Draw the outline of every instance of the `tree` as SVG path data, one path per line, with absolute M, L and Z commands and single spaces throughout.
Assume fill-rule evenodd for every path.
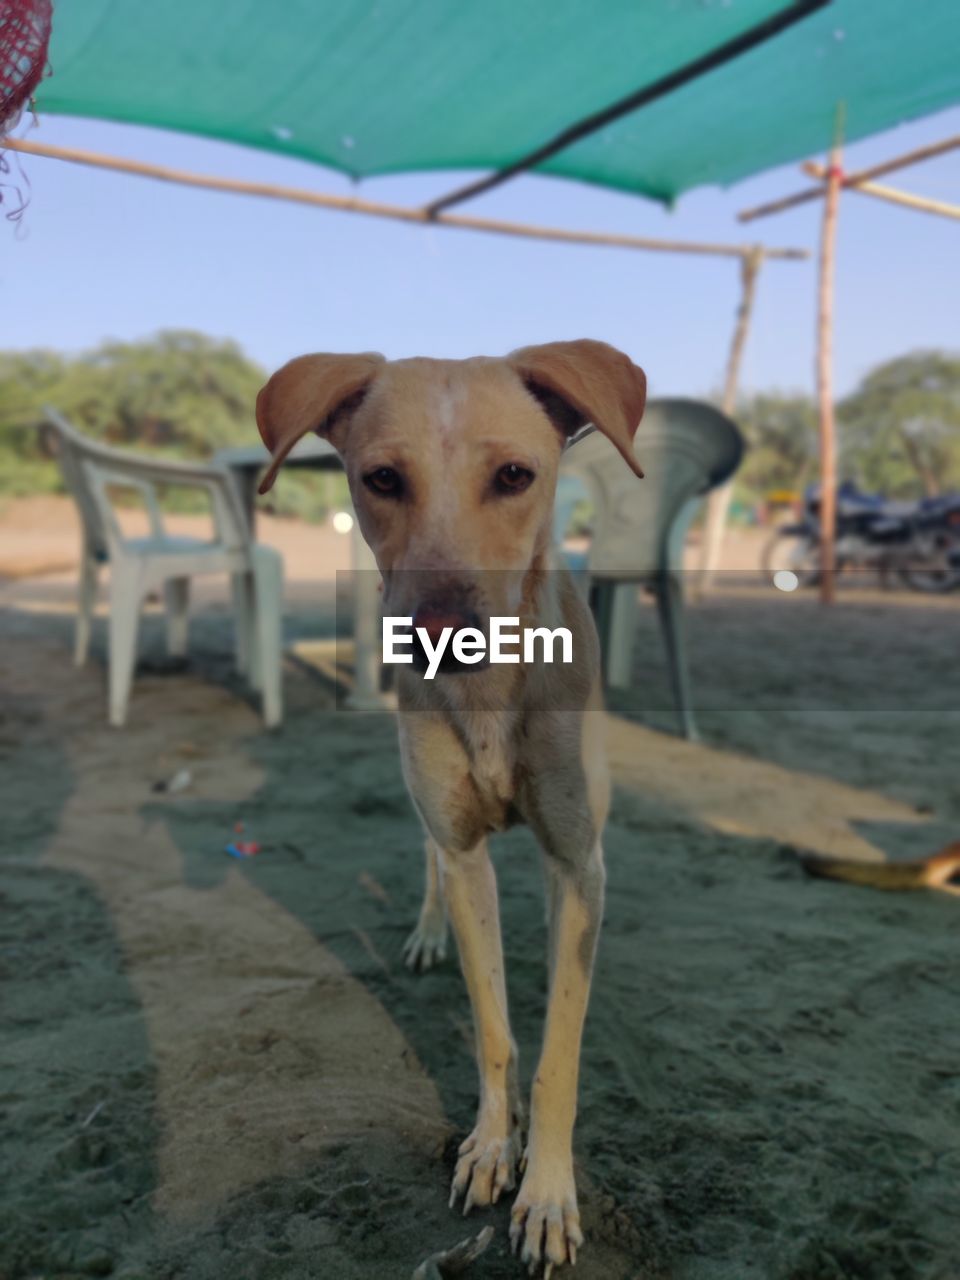
M 105 342 L 94 351 L 72 358 L 45 351 L 0 353 L 0 492 L 26 492 L 31 487 L 57 487 L 56 467 L 43 465 L 48 456 L 40 428 L 45 404 L 56 406 L 85 433 L 113 444 L 145 447 L 186 457 L 203 458 L 225 444 L 256 441 L 254 403 L 266 375 L 234 343 L 187 331 L 167 331 L 138 342 Z
M 842 463 L 865 487 L 897 497 L 914 497 L 919 489 L 925 496 L 933 496 L 947 489 L 960 488 L 960 356 L 944 352 L 920 351 L 891 360 L 875 368 L 864 378 L 859 388 L 838 405 Z
M 8 448 L 33 450 L 23 432 L 41 422 L 43 402 L 51 401 L 87 433 L 111 443 L 170 448 L 200 458 L 226 443 L 254 438 L 253 405 L 265 375 L 233 342 L 216 340 L 190 331 L 166 331 L 146 340 L 129 343 L 105 342 L 98 349 L 71 359 L 45 351 L 0 354 L 0 436 Z
M 740 486 L 755 496 L 763 496 L 771 490 L 798 490 L 814 479 L 817 462 L 817 410 L 812 400 L 800 394 L 763 393 L 745 399 L 738 409 L 737 420 L 747 441 L 748 449 L 737 478 Z
M 116 446 L 143 449 L 169 456 L 204 459 L 224 445 L 254 443 L 258 440 L 254 411 L 256 396 L 267 375 L 234 342 L 214 339 L 196 332 L 174 330 L 133 342 L 106 341 L 93 351 L 72 357 L 46 351 L 0 352 L 0 498 L 61 490 L 63 481 L 42 428 L 44 405 L 49 404 L 63 412 L 84 433 Z M 345 482 L 326 476 L 293 473 L 270 494 L 270 509 L 311 519 L 323 518 L 329 501 L 346 502 Z M 203 500 L 194 490 L 169 493 L 169 505 L 189 510 Z

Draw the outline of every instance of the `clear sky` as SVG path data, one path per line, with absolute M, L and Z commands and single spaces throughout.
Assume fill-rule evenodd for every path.
M 623 348 L 647 370 L 652 394 L 704 394 L 720 386 L 738 293 L 737 261 L 540 243 L 387 222 L 257 199 L 194 190 L 27 156 L 9 156 L 30 178 L 30 204 L 19 231 L 0 221 L 0 347 L 84 350 L 106 337 L 132 339 L 164 327 L 185 327 L 235 339 L 268 369 L 309 350 L 380 350 L 389 356 L 498 354 L 531 342 L 590 335 Z M 872 364 L 914 348 L 960 346 L 960 223 L 904 210 L 852 193 L 843 198 L 840 217 L 836 346 L 836 389 L 844 394 Z M 817 247 L 820 202 L 746 226 L 736 223 L 736 211 L 808 183 L 793 165 L 757 177 L 728 190 L 702 189 L 683 196 L 672 213 L 649 201 L 555 179 L 523 177 L 469 206 L 476 214 L 643 235 Z M 352 189 L 344 177 L 303 162 L 170 132 L 50 116 L 32 136 L 43 141 L 98 150 L 198 171 L 340 192 Z M 815 258 L 808 263 L 770 262 L 764 270 L 742 377 L 746 389 L 812 389 L 816 286 Z M 846 152 L 846 168 L 858 168 L 960 131 L 960 110 L 952 110 L 852 146 Z M 465 174 L 432 174 L 369 180 L 355 189 L 368 198 L 418 205 L 466 180 Z M 885 179 L 892 185 L 960 204 L 960 151 Z

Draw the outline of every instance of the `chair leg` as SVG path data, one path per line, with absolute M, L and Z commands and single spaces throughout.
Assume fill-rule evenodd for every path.
M 246 575 L 248 596 L 247 613 L 247 678 L 253 690 L 258 693 L 263 693 L 263 673 L 262 650 L 259 623 L 259 599 L 257 587 L 257 576 L 254 571 Z
M 109 637 L 109 694 L 108 711 L 110 724 L 119 728 L 125 723 L 136 654 L 138 629 L 142 595 L 141 575 L 137 563 L 114 562 L 111 567 Z
M 98 582 L 98 565 L 92 556 L 84 555 L 81 563 L 78 594 L 78 608 L 75 631 L 74 660 L 76 666 L 81 667 L 85 664 L 88 656 L 91 635 L 92 619 L 96 598 Z
M 384 706 L 381 682 L 383 668 L 379 630 L 380 599 L 379 594 L 379 577 L 374 556 L 360 534 L 359 522 L 355 520 L 352 533 L 352 560 L 354 572 L 354 686 L 346 704 L 357 711 L 382 710 Z
M 190 580 L 186 577 L 167 580 L 163 585 L 166 617 L 167 652 L 171 657 L 184 657 L 187 651 L 188 629 L 188 615 Z
M 676 707 L 682 735 L 690 740 L 698 740 L 699 736 L 693 715 L 686 658 L 682 587 L 677 578 L 669 573 L 660 577 L 655 586 L 657 603 Z
M 253 644 L 252 625 L 254 600 L 252 575 L 248 573 L 236 573 L 231 575 L 234 612 L 235 638 L 235 659 L 238 673 L 249 678 L 253 670 L 252 655 Z
M 632 684 L 634 647 L 637 625 L 637 585 L 631 582 L 617 583 L 610 588 L 609 610 L 606 629 L 605 666 L 607 684 L 612 688 L 628 689 Z
M 267 728 L 278 727 L 282 720 L 282 641 L 283 569 L 281 557 L 267 547 L 255 547 L 253 551 L 254 604 L 257 671 L 262 698 L 263 717 Z
M 602 683 L 606 684 L 607 655 L 609 636 L 611 588 L 609 583 L 588 579 L 586 592 L 587 604 L 593 616 L 599 640 L 601 673 Z

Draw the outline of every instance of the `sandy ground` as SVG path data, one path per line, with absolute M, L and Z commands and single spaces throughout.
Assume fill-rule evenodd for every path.
M 68 573 L 0 581 L 0 972 L 2 976 L 0 1278 L 115 1275 L 131 1280 L 403 1278 L 426 1256 L 490 1222 L 497 1236 L 469 1275 L 496 1278 L 523 1274 L 506 1252 L 507 1205 L 463 1221 L 445 1206 L 455 1144 L 471 1125 L 476 1091 L 467 1000 L 454 960 L 418 979 L 402 968 L 401 947 L 417 908 L 421 874 L 420 833 L 402 784 L 391 717 L 339 711 L 331 689 L 294 664 L 287 672 L 288 715 L 282 732 L 268 736 L 230 667 L 230 625 L 221 588 L 200 591 L 187 670 L 163 659 L 161 617 L 148 609 L 128 729 L 105 727 L 102 623 L 89 667 L 77 674 L 69 663 L 71 579 Z M 608 903 L 583 1059 L 576 1171 L 588 1243 L 574 1273 L 584 1280 L 955 1280 L 960 1271 L 955 1202 L 960 1171 L 960 955 L 955 944 L 960 899 L 935 892 L 895 895 L 804 879 L 792 852 L 801 847 L 871 859 L 928 853 L 960 834 L 960 602 L 861 591 L 826 617 L 811 598 L 774 596 L 747 582 L 690 610 L 690 650 L 703 744 L 676 740 L 652 609 L 643 609 L 634 688 L 611 698 L 611 750 L 618 787 L 607 837 Z M 542 890 L 534 842 L 521 829 L 497 843 L 512 1016 L 527 1083 L 535 1061 L 545 998 Z M 346 542 L 330 532 L 264 525 L 264 537 L 288 539 L 288 635 L 330 634 L 334 622 L 331 571 Z M 238 820 L 264 852 L 240 864 L 222 852 Z M 154 794 L 151 783 L 187 767 L 194 784 L 177 796 Z M 0 519 L 8 561 L 30 541 L 24 534 Z

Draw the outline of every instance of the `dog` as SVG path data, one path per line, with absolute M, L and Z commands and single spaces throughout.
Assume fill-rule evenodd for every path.
M 362 534 L 373 552 L 382 578 L 385 615 L 410 616 L 432 642 L 448 627 L 485 629 L 491 617 L 518 617 L 524 626 L 568 627 L 574 641 L 572 666 L 523 663 L 444 669 L 428 682 L 414 666 L 398 668 L 399 737 L 405 781 L 426 833 L 426 895 L 406 956 L 413 967 L 426 968 L 443 955 L 449 916 L 473 1012 L 480 1083 L 477 1124 L 459 1149 L 449 1203 L 463 1199 L 463 1211 L 493 1203 L 523 1175 L 511 1214 L 510 1243 L 523 1262 L 549 1276 L 555 1266 L 574 1261 L 583 1240 L 578 1213 L 572 1152 L 581 1041 L 604 899 L 602 836 L 611 794 L 604 745 L 598 638 L 588 609 L 569 576 L 554 561 L 551 511 L 563 447 L 589 424 L 608 438 L 638 477 L 643 475 L 632 445 L 646 401 L 646 375 L 627 356 L 602 342 L 582 340 L 527 347 L 502 358 L 386 360 L 378 354 L 312 354 L 293 359 L 270 378 L 257 398 L 257 423 L 273 459 L 259 491 L 268 491 L 285 457 L 301 437 L 313 431 L 332 442 L 343 459 Z M 529 823 L 542 850 L 547 887 L 549 994 L 542 1050 L 532 1087 L 527 1146 L 522 1155 L 516 1045 L 509 1026 L 496 882 L 486 839 L 517 821 Z

